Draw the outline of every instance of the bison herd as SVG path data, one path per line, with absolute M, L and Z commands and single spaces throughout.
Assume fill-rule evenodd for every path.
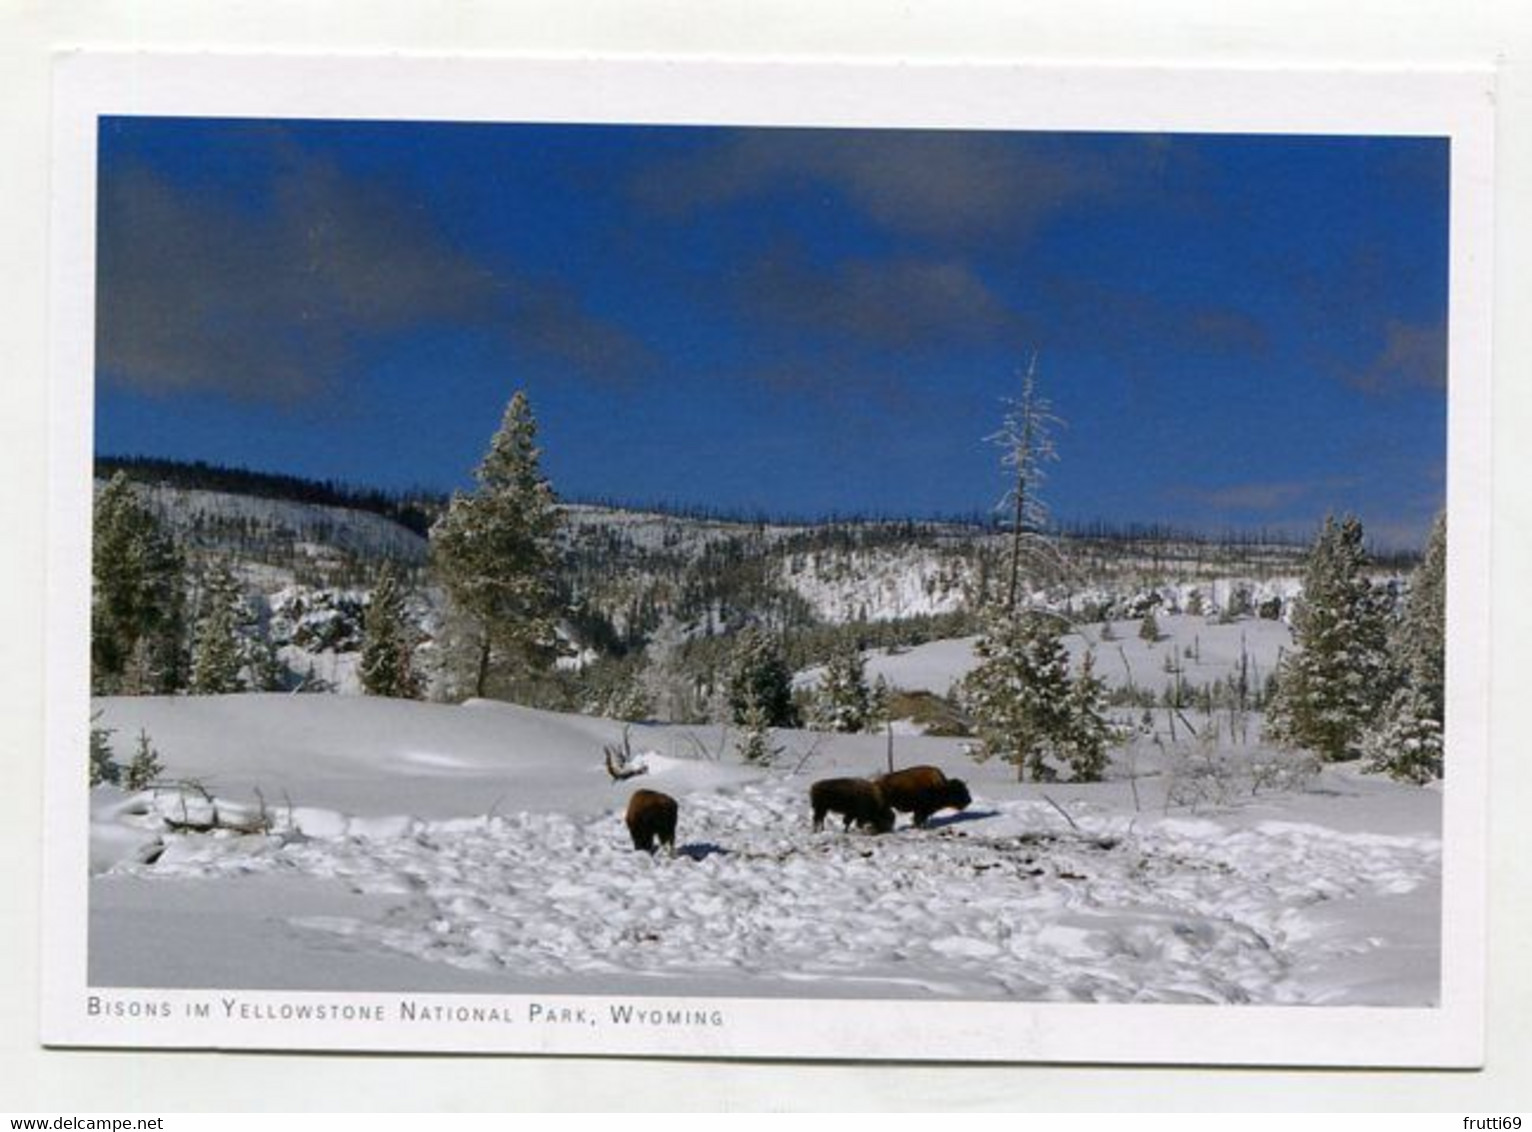
M 870 779 L 844 777 L 819 780 L 810 785 L 813 830 L 821 830 L 827 813 L 842 816 L 844 830 L 855 824 L 876 834 L 893 830 L 897 812 L 912 814 L 914 826 L 923 827 L 933 814 L 944 809 L 964 810 L 972 801 L 964 781 L 947 777 L 938 767 L 916 766 Z M 653 854 L 661 844 L 674 856 L 678 805 L 675 799 L 658 791 L 640 789 L 631 796 L 625 819 L 635 848 Z

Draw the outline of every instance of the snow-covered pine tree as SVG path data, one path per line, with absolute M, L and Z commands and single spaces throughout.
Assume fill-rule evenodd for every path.
M 1070 692 L 1069 661 L 1056 620 L 1042 611 L 992 612 L 974 650 L 979 664 L 962 680 L 961 696 L 964 707 L 974 719 L 979 743 L 978 758 L 1001 758 L 1017 767 L 1017 779 L 1052 780 L 1063 763 L 1070 734 Z
M 220 694 L 244 691 L 245 687 L 242 671 L 245 661 L 239 626 L 243 618 L 242 600 L 236 581 L 226 563 L 215 562 L 204 578 L 194 638 L 190 691 L 195 694 Z
M 1362 741 L 1361 752 L 1366 769 L 1420 785 L 1442 777 L 1444 748 L 1442 721 L 1432 715 L 1433 708 L 1426 693 L 1411 685 L 1398 690 L 1383 709 L 1379 722 L 1367 731 Z
M 888 724 L 892 707 L 893 689 L 885 675 L 879 674 L 873 681 L 869 694 L 869 716 L 867 730 L 876 731 Z
M 854 733 L 869 730 L 873 721 L 872 692 L 867 682 L 865 661 L 859 648 L 854 642 L 837 649 L 827 661 L 814 698 L 814 722 L 820 729 L 842 733 Z
M 404 595 L 393 567 L 385 562 L 375 580 L 364 619 L 362 646 L 358 672 L 364 692 L 371 695 L 410 699 L 419 698 L 420 684 L 413 665 L 414 635 L 406 612 Z
M 771 726 L 765 706 L 759 702 L 749 704 L 740 723 L 742 730 L 737 746 L 737 751 L 742 761 L 754 765 L 768 765 L 781 753 L 781 749 L 772 743 Z
M 1065 707 L 1066 725 L 1062 753 L 1074 781 L 1101 781 L 1106 769 L 1108 751 L 1116 737 L 1116 731 L 1104 712 L 1105 684 L 1095 673 L 1094 652 L 1087 650 L 1079 673 L 1070 684 Z
M 89 786 L 120 783 L 122 770 L 120 766 L 115 762 L 110 744 L 111 729 L 98 726 L 97 721 L 100 716 L 99 712 L 92 716 L 89 732 Z
M 1161 634 L 1155 614 L 1151 610 L 1145 613 L 1140 624 L 1138 636 L 1151 645 L 1159 641 Z
M 1330 762 L 1358 757 L 1363 733 L 1373 724 L 1396 685 L 1387 653 L 1387 623 L 1383 604 L 1367 576 L 1362 523 L 1352 516 L 1338 522 L 1328 516 L 1305 565 L 1302 594 L 1293 613 L 1294 650 L 1284 656 L 1277 674 L 1277 690 L 1267 716 L 1267 736 L 1281 745 L 1311 750 Z
M 799 722 L 792 696 L 792 674 L 785 660 L 779 639 L 772 633 L 752 627 L 741 631 L 733 648 L 726 680 L 725 693 L 732 722 L 747 727 L 753 717 L 767 727 L 797 727 Z
M 1104 755 L 1104 739 L 1098 740 L 1100 685 L 1089 668 L 1082 687 L 1075 689 L 1058 619 L 1047 612 L 1023 607 L 1021 586 L 1024 564 L 1037 574 L 1063 566 L 1057 547 L 1040 533 L 1048 517 L 1039 493 L 1047 463 L 1058 459 L 1051 437 L 1052 427 L 1061 423 L 1037 389 L 1035 355 L 1024 374 L 1021 398 L 1009 401 L 1001 430 L 988 439 L 1002 448 L 1002 465 L 1011 472 L 1011 484 L 1001 506 L 1009 511 L 1012 530 L 1007 587 L 1003 604 L 987 613 L 975 653 L 979 662 L 959 686 L 959 699 L 975 722 L 981 758 L 1000 757 L 1016 766 L 1019 779 L 1052 780 L 1065 767 L 1077 776 L 1099 775 Z
M 141 729 L 135 754 L 126 771 L 123 782 L 128 791 L 137 792 L 147 789 L 163 772 L 164 768 L 157 751 L 152 745 L 146 730 Z
M 1445 710 L 1446 598 L 1446 565 L 1447 549 L 1446 516 L 1444 511 L 1435 519 L 1421 562 L 1412 574 L 1403 614 L 1395 635 L 1393 651 L 1408 683 L 1421 697 L 1431 717 L 1442 722 Z
M 248 658 L 249 682 L 252 690 L 264 692 L 279 692 L 289 690 L 292 675 L 279 654 L 278 648 L 269 635 L 263 633 L 256 639 L 248 642 Z
M 524 392 L 516 391 L 476 473 L 477 489 L 469 494 L 456 493 L 447 511 L 431 530 L 431 557 L 434 570 L 468 627 L 471 672 L 466 683 L 476 697 L 486 695 L 492 677 L 503 677 L 513 685 L 546 672 L 556 655 L 556 577 L 558 558 L 554 537 L 562 516 L 553 489 L 541 471 L 536 423 Z
M 1368 769 L 1421 784 L 1443 775 L 1445 700 L 1445 603 L 1446 529 L 1444 513 L 1434 523 L 1423 559 L 1412 575 L 1403 615 L 1395 628 L 1390 651 L 1404 685 L 1389 699 L 1377 724 L 1369 730 L 1363 742 L 1363 755 Z
M 624 675 L 615 686 L 609 689 L 597 705 L 597 713 L 608 718 L 634 722 L 643 722 L 653 717 L 656 708 L 637 670 Z
M 152 511 L 140 501 L 135 488 L 124 473 L 118 471 L 96 497 L 93 515 L 92 573 L 92 688 L 100 694 L 168 693 L 183 688 L 187 683 L 184 562 L 170 535 Z

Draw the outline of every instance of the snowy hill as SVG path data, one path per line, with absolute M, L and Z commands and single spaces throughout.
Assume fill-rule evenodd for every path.
M 419 534 L 384 516 L 355 508 L 259 497 L 234 493 L 153 485 L 142 491 L 145 499 L 170 527 L 179 541 L 204 550 L 226 552 L 257 561 L 286 559 L 318 569 L 340 565 L 345 558 L 368 560 L 390 559 L 406 565 L 421 565 L 425 562 L 427 543 Z
M 1138 636 L 1140 621 L 1116 621 L 1082 626 L 1062 637 L 1077 670 L 1086 651 L 1093 653 L 1096 675 L 1112 690 L 1136 687 L 1160 696 L 1178 680 L 1187 687 L 1199 687 L 1227 679 L 1245 659 L 1251 684 L 1257 687 L 1275 668 L 1282 651 L 1292 649 L 1292 632 L 1284 622 L 1256 619 L 1224 622 L 1183 614 L 1159 617 L 1160 639 L 1152 643 Z M 976 636 L 938 640 L 906 649 L 876 649 L 865 652 L 868 679 L 883 678 L 893 689 L 946 695 L 977 664 L 973 649 Z M 798 686 L 813 687 L 823 669 L 816 666 L 797 675 Z
M 639 667 L 658 711 L 672 719 L 699 717 L 727 661 L 730 635 L 748 625 L 764 625 L 788 637 L 795 667 L 810 670 L 850 639 L 868 649 L 873 668 L 899 688 L 945 694 L 966 668 L 966 645 L 939 644 L 977 631 L 976 611 L 995 597 L 1006 571 L 1009 536 L 991 527 L 940 521 L 837 521 L 814 524 L 754 522 L 571 503 L 561 530 L 562 684 L 546 705 L 602 712 Z M 446 608 L 425 567 L 429 545 L 419 531 L 390 516 L 388 500 L 369 508 L 154 482 L 141 490 L 187 554 L 194 576 L 213 562 L 229 563 L 244 592 L 246 636 L 253 651 L 274 657 L 282 670 L 253 686 L 355 693 L 362 620 L 379 564 L 391 561 L 405 578 L 418 664 L 428 686 L 439 694 L 445 684 L 437 639 Z M 1301 550 L 1278 543 L 1233 540 L 1217 544 L 1152 532 L 1125 538 L 1094 531 L 1064 539 L 1059 547 L 1060 575 L 1031 589 L 1028 603 L 1064 614 L 1079 630 L 1081 643 L 1114 632 L 1121 643 L 1098 642 L 1096 662 L 1109 682 L 1158 689 L 1167 682 L 1151 672 L 1170 651 L 1196 651 L 1165 673 L 1195 683 L 1224 678 L 1232 661 L 1220 642 L 1244 632 L 1285 645 L 1274 628 L 1289 615 L 1300 589 Z M 1154 657 L 1135 655 L 1136 619 L 1151 611 L 1170 622 L 1170 644 Z M 1275 656 L 1256 649 L 1257 674 L 1270 672 Z M 416 527 L 438 502 L 411 504 Z M 317 499 L 340 498 L 322 484 L 305 489 Z M 953 647 L 924 675 L 910 671 Z

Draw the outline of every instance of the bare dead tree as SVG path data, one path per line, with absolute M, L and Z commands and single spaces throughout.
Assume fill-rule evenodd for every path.
M 795 776 L 802 771 L 803 767 L 817 755 L 826 737 L 824 733 L 818 733 L 813 741 L 795 764 L 791 773 Z
M 604 759 L 606 770 L 614 782 L 629 779 L 647 773 L 648 769 L 647 765 L 635 762 L 630 739 L 630 727 L 624 726 L 622 734 L 622 739 L 620 747 L 616 744 L 607 744 L 603 746 Z
M 1070 828 L 1078 834 L 1081 830 L 1077 822 L 1060 804 L 1047 794 L 1043 792 L 1042 796 L 1045 801 L 1064 817 Z
M 706 761 L 719 761 L 722 755 L 728 748 L 729 725 L 726 723 L 721 726 L 719 742 L 716 750 L 710 747 L 693 732 L 687 732 L 683 737 L 689 745 L 697 758 Z
M 1052 428 L 1063 423 L 1052 411 L 1050 403 L 1038 394 L 1036 380 L 1037 357 L 1034 352 L 1023 377 L 1022 392 L 1020 398 L 1005 398 L 1007 409 L 999 430 L 986 439 L 1003 449 L 1002 465 L 1012 471 L 1013 481 L 998 507 L 1009 511 L 1012 533 L 1009 573 L 1005 609 L 1014 615 L 1017 606 L 1023 557 L 1057 556 L 1057 549 L 1038 533 L 1047 525 L 1048 512 L 1040 497 L 1040 487 L 1046 478 L 1045 465 L 1058 459 L 1051 435 Z

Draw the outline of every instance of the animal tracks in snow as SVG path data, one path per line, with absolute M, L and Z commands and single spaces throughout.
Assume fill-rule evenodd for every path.
M 333 837 L 259 838 L 176 837 L 155 866 L 126 862 L 114 871 L 163 880 L 273 871 L 341 881 L 357 892 L 396 898 L 381 917 L 309 916 L 290 921 L 303 934 L 471 970 L 527 977 L 630 974 L 671 978 L 722 974 L 736 980 L 741 994 L 856 987 L 897 995 L 1123 1002 L 1334 1002 L 1337 991 L 1317 977 L 1327 956 L 1355 957 L 1386 946 L 1378 912 L 1440 876 L 1440 843 L 1430 838 L 1341 833 L 1318 825 L 1273 821 L 1242 829 L 1206 819 L 1147 819 L 1131 832 L 1064 828 L 1049 806 L 1028 799 L 983 806 L 983 819 L 879 836 L 811 830 L 799 784 L 780 781 L 683 796 L 677 856 L 633 853 L 619 814 L 519 813 L 432 823 L 406 821 Z M 1347 919 L 1348 902 L 1366 910 L 1366 919 Z

